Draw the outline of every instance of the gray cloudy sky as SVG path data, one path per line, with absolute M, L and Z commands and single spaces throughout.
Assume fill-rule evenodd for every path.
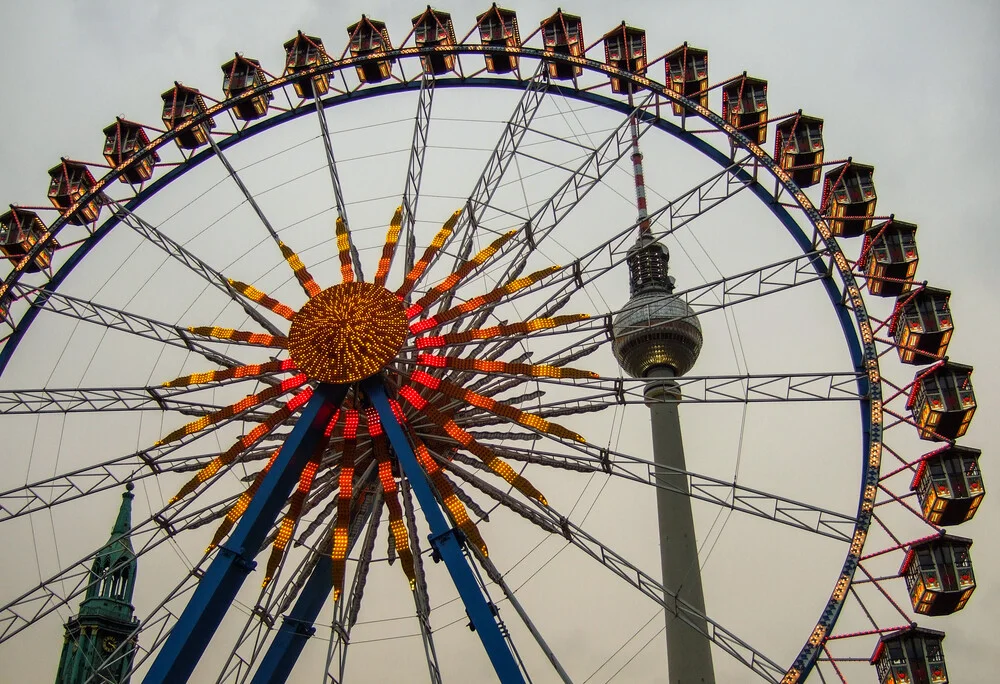
M 743 71 L 768 79 L 772 114 L 803 109 L 824 118 L 827 159 L 848 157 L 875 165 L 879 212 L 919 224 L 920 278 L 951 290 L 957 332 L 948 352 L 953 360 L 973 365 L 979 411 L 963 444 L 981 448 L 988 491 L 1000 482 L 995 455 L 1000 375 L 993 360 L 1000 309 L 994 296 L 998 256 L 995 130 L 1000 97 L 995 89 L 1000 6 L 988 0 L 957 2 L 746 3 L 726 0 L 612 3 L 582 0 L 563 9 L 582 15 L 589 43 L 623 19 L 647 30 L 651 56 L 684 42 L 709 49 L 712 82 Z M 167 2 L 0 1 L 0 82 L 6 89 L 0 104 L 0 202 L 45 205 L 46 171 L 62 157 L 100 160 L 101 131 L 117 114 L 159 127 L 160 93 L 177 80 L 220 96 L 220 65 L 239 50 L 278 74 L 283 44 L 298 29 L 321 37 L 337 55 L 346 39 L 344 28 L 363 13 L 384 20 L 398 43 L 422 4 L 396 2 Z M 571 552 L 533 532 L 509 532 L 493 523 L 484 527 L 494 557 L 515 587 L 575 680 L 634 682 L 666 681 L 655 609 Z M 738 444 L 741 482 L 846 511 L 856 504 L 857 420 L 854 408 L 754 407 L 683 408 L 690 469 L 732 479 Z M 802 645 L 843 561 L 843 550 L 734 516 L 719 531 L 713 508 L 697 509 L 710 612 L 784 663 Z M 845 356 L 823 294 L 813 292 L 706 321 L 706 351 L 694 374 L 845 369 Z M 373 228 L 362 236 L 369 271 L 401 184 L 405 156 L 388 154 L 385 174 L 374 154 L 409 140 L 413 99 L 408 95 L 331 114 L 347 176 L 345 184 L 354 225 Z M 0 380 L 7 387 L 155 383 L 202 367 L 187 358 L 147 359 L 145 349 L 119 347 L 68 325 L 42 323 Z M 65 422 L 3 422 L 9 440 L 0 490 L 130 451 L 183 421 L 128 423 L 118 416 L 75 417 Z M 112 522 L 118 494 L 111 491 L 81 506 L 0 526 L 6 553 L 0 563 L 4 602 L 102 541 Z M 920 621 L 949 632 L 945 645 L 952 682 L 987 681 L 998 665 L 991 632 L 1000 609 L 1000 540 L 988 533 L 1000 518 L 1000 504 L 993 492 L 973 521 L 953 531 L 976 540 L 972 552 L 980 585 L 966 608 L 955 616 Z M 161 222 L 178 212 L 169 229 L 205 249 L 212 263 L 284 288 L 285 274 L 230 252 L 225 231 L 258 229 L 214 166 L 191 175 L 144 210 Z M 421 219 L 427 232 L 452 210 L 495 140 L 498 128 L 484 123 L 480 142 L 469 119 L 504 120 L 517 98 L 479 93 L 440 95 L 434 115 L 450 119 L 431 134 L 439 152 Z M 658 575 L 650 492 L 543 473 L 534 476 L 556 506 Z M 673 249 L 675 271 L 684 283 L 786 257 L 791 246 L 760 207 L 745 199 L 706 223 L 702 244 L 683 237 Z M 119 269 L 134 243 L 110 241 L 66 286 L 113 305 L 123 305 L 136 289 L 151 314 L 194 325 L 196 290 L 174 283 L 168 267 L 145 284 L 145 265 L 160 264 L 149 251 Z M 397 674 L 395 659 L 419 655 L 419 638 L 381 639 L 415 632 L 398 568 L 381 566 L 351 654 L 351 681 L 383 681 Z M 0 647 L 0 673 L 5 681 L 49 681 L 58 656 L 63 612 Z M 654 135 L 644 141 L 652 207 L 696 184 L 713 170 L 679 144 Z M 247 172 L 258 187 L 274 187 L 317 159 L 311 118 L 232 156 L 242 166 L 312 138 L 312 157 L 287 156 Z M 544 257 L 560 261 L 607 225 L 625 226 L 631 221 L 629 178 L 620 172 L 600 200 Z M 460 625 L 461 611 L 451 603 L 435 619 L 443 670 L 455 681 L 479 681 L 488 667 L 475 639 Z M 204 533 L 140 567 L 137 607 L 148 611 L 204 546 Z M 592 441 L 643 454 L 648 447 L 642 406 L 625 417 L 602 415 L 574 424 Z M 567 117 L 568 104 L 550 105 L 553 129 L 602 137 L 618 120 L 590 111 Z M 265 200 L 283 226 L 305 217 L 313 185 L 292 185 Z M 138 488 L 137 516 L 160 506 L 176 487 L 174 481 Z M 525 37 L 555 6 L 513 2 Z M 461 37 L 488 3 L 455 2 L 448 5 Z M 597 312 L 624 302 L 624 284 L 585 293 Z M 317 261 L 330 255 L 307 221 L 293 233 Z M 316 674 L 329 633 L 321 630 L 303 663 L 302 682 Z M 756 681 L 718 652 L 719 681 Z M 931 449 L 908 434 L 898 442 L 909 459 Z M 885 356 L 886 374 L 904 381 L 913 373 Z M 435 579 L 432 604 L 445 603 L 455 592 Z M 605 349 L 592 365 L 606 374 L 616 372 Z M 375 137 L 353 130 L 371 121 L 384 126 Z M 874 681 L 874 672 L 861 668 L 850 681 Z M 452 139 L 481 150 L 448 152 Z M 226 653 L 238 625 L 223 625 Z M 886 315 L 886 303 L 875 299 L 872 314 Z M 534 648 L 525 645 L 526 660 L 540 662 Z M 253 603 L 256 586 L 240 600 Z

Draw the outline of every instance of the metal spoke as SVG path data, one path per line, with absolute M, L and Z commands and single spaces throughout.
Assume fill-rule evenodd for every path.
M 147 386 L 141 387 L 0 390 L 0 415 L 95 412 L 100 411 L 177 411 L 186 415 L 202 416 L 222 409 L 224 405 L 208 404 L 192 399 L 178 399 L 184 395 L 195 393 L 204 389 L 200 386 L 174 387 Z M 234 379 L 212 384 L 216 387 L 257 379 L 251 377 Z M 247 413 L 240 413 L 250 419 L 261 419 L 266 416 L 255 412 Z M 267 406 L 268 401 L 256 407 Z
M 350 229 L 339 175 L 334 155 L 324 107 L 315 91 L 315 84 L 313 84 L 313 97 L 320 126 L 322 138 L 334 196 L 338 217 L 342 220 L 350 241 Z M 355 274 L 359 282 L 364 280 L 363 271 L 359 253 L 352 241 L 350 247 L 351 258 Z
M 0 493 L 0 523 L 47 508 L 53 507 L 92 494 L 166 472 L 183 472 L 199 469 L 220 454 L 214 453 L 166 459 L 166 456 L 238 419 L 233 417 L 177 441 L 118 457 L 73 471 L 30 483 Z M 269 451 L 262 448 L 247 451 L 241 461 L 263 459 L 269 455 Z
M 637 220 L 580 256 L 569 266 L 492 306 L 477 311 L 476 321 L 485 320 L 485 315 L 504 302 L 509 302 L 548 288 L 559 287 L 548 295 L 550 299 L 573 293 L 585 287 L 624 263 L 639 225 Z M 667 223 L 667 229 L 653 231 L 652 235 L 659 241 L 731 198 L 755 182 L 754 178 L 744 170 L 754 160 L 749 156 L 734 163 L 650 213 L 647 220 L 658 224 Z M 510 270 L 515 273 L 522 269 L 535 246 L 551 232 L 570 207 L 559 213 L 552 207 L 544 208 L 531 221 L 539 221 L 537 232 L 530 221 L 524 228 L 531 231 L 526 237 L 529 249 L 522 243 L 517 262 Z M 628 119 L 605 141 L 605 145 L 615 144 L 616 162 L 631 148 L 631 133 L 625 141 L 624 136 L 628 131 Z M 535 307 L 527 317 L 534 317 L 544 308 L 544 304 Z M 793 259 L 808 258 L 821 252 L 815 251 Z M 693 211 L 688 206 L 693 203 L 697 205 Z M 755 271 L 749 271 L 743 275 L 750 276 Z M 824 269 L 829 274 L 830 267 Z
M 401 202 L 403 208 L 402 223 L 404 239 L 404 274 L 409 272 L 414 268 L 416 250 L 415 221 L 429 130 L 431 110 L 433 102 L 435 80 L 424 75 L 421 82 L 413 135 L 407 168 L 407 175 Z M 412 291 L 405 297 L 408 304 L 412 297 Z
M 413 556 L 415 580 L 413 595 L 418 622 L 420 629 L 430 680 L 434 684 L 440 684 L 441 676 L 433 639 L 433 631 L 430 624 L 430 605 L 423 562 L 416 525 L 412 492 L 407 479 L 403 476 L 400 488 L 408 531 L 409 541 Z
M 697 610 L 659 582 L 562 515 L 552 507 L 539 504 L 530 507 L 452 463 L 448 469 L 508 508 L 533 522 L 550 533 L 559 535 L 607 568 L 662 607 L 670 614 L 678 618 L 766 680 L 777 684 L 784 675 L 785 669 L 714 620 Z M 525 516 L 523 511 L 527 506 L 535 515 L 530 517 Z
M 687 496 L 728 509 L 769 520 L 844 542 L 852 542 L 856 517 L 811 504 L 717 478 L 658 464 L 646 459 L 614 450 L 587 444 L 572 446 L 586 456 L 509 446 L 490 446 L 499 456 L 519 461 L 582 472 L 600 472 Z M 682 476 L 687 480 L 687 490 L 680 487 L 673 476 Z
M 272 335 L 281 336 L 285 333 L 277 327 L 258 309 L 256 304 L 234 289 L 227 278 L 175 241 L 164 234 L 156 227 L 137 216 L 120 203 L 115 202 L 111 205 L 116 207 L 116 215 L 119 220 L 185 266 L 212 286 L 224 293 L 240 306 L 250 318 Z
M 123 332 L 188 350 L 201 355 L 209 361 L 225 367 L 241 366 L 241 362 L 205 344 L 206 339 L 191 335 L 185 328 L 57 292 L 18 283 L 11 289 L 20 298 L 31 298 L 29 305 L 40 310 L 52 312 L 82 321 L 99 325 L 111 330 Z M 228 340 L 227 343 L 243 344 Z
M 540 61 L 535 73 L 525 86 L 522 95 L 493 150 L 487 163 L 465 203 L 463 211 L 454 231 L 446 243 L 445 248 L 457 240 L 460 246 L 454 256 L 454 268 L 469 258 L 474 242 L 473 237 L 486 210 L 491 207 L 493 197 L 500 187 L 502 180 L 544 99 L 549 85 L 549 78 L 544 64 Z M 439 256 L 446 252 L 442 249 Z

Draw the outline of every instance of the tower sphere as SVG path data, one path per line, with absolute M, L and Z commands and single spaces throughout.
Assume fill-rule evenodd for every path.
M 633 377 L 645 377 L 656 367 L 670 368 L 677 377 L 692 369 L 701 349 L 703 340 L 700 324 L 691 307 L 681 298 L 673 294 L 673 279 L 669 274 L 669 251 L 647 232 L 640 235 L 626 256 L 629 268 L 631 299 L 616 315 L 613 322 L 613 352 L 623 370 Z
M 615 356 L 623 370 L 633 377 L 646 377 L 655 367 L 669 367 L 678 377 L 691 370 L 699 355 L 703 340 L 701 327 L 691 307 L 679 297 L 658 290 L 636 293 L 615 317 L 613 323 L 614 340 L 612 347 Z

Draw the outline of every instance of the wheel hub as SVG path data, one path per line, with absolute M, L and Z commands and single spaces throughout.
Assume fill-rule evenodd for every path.
M 290 329 L 288 347 L 290 356 L 300 370 L 312 379 L 322 382 L 341 384 L 359 381 L 378 372 L 392 361 L 401 350 L 408 331 L 407 320 L 402 300 L 381 286 L 363 282 L 350 282 L 330 287 L 309 300 L 293 317 Z

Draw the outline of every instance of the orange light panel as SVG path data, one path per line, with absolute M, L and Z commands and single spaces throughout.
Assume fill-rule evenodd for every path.
M 296 314 L 291 325 L 288 344 L 289 354 L 299 368 L 312 379 L 330 383 L 343 384 L 357 381 L 375 374 L 392 362 L 402 347 L 407 335 L 406 321 L 402 303 L 396 296 L 380 286 L 363 282 L 351 282 L 329 288 L 310 300 Z
M 236 503 L 231 506 L 225 518 L 216 532 L 211 543 L 206 549 L 206 554 L 220 543 L 247 509 L 252 499 L 258 490 L 264 478 L 280 453 L 280 447 L 272 453 L 272 454 L 262 470 L 258 472 L 252 484 L 241 494 Z
M 475 297 L 444 312 L 437 315 L 410 325 L 411 332 L 417 334 L 469 313 L 483 306 L 497 301 L 531 285 L 560 270 L 560 266 L 551 266 L 511 282 L 486 294 Z
M 534 414 L 522 411 L 514 407 L 459 386 L 446 380 L 441 380 L 421 371 L 415 371 L 411 377 L 413 381 L 438 390 L 447 396 L 460 400 L 516 423 L 550 435 L 583 443 L 587 442 L 582 436 L 565 428 L 559 424 L 550 422 Z
M 260 364 L 245 365 L 232 368 L 188 375 L 163 383 L 163 387 L 178 387 L 202 384 L 236 378 L 244 378 L 277 372 L 295 370 L 295 363 L 290 359 Z
M 234 443 L 226 452 L 215 458 L 186 483 L 170 501 L 171 504 L 191 493 L 200 485 L 212 477 L 224 466 L 229 464 L 240 454 L 253 445 L 305 404 L 312 395 L 313 391 L 311 387 L 306 387 L 264 421 L 256 426 L 248 433 Z
M 346 224 L 339 216 L 336 220 L 336 237 L 340 263 L 340 267 L 343 283 L 347 283 L 354 282 L 354 276 L 353 265 L 351 255 L 351 240 L 349 231 Z
M 268 389 L 256 394 L 246 396 L 241 400 L 220 410 L 191 422 L 172 432 L 153 445 L 159 446 L 176 440 L 199 431 L 209 426 L 213 425 L 284 394 L 302 385 L 308 380 L 304 374 L 298 374 Z
M 339 600 L 343 590 L 346 567 L 346 560 L 349 544 L 349 531 L 351 502 L 353 495 L 353 484 L 357 430 L 359 422 L 359 413 L 355 410 L 345 410 L 344 442 L 340 462 L 338 504 L 336 523 L 334 529 L 331 555 L 332 561 L 333 587 L 334 601 Z
M 246 342 L 253 345 L 277 348 L 287 348 L 288 338 L 260 333 L 254 333 L 226 328 L 207 326 L 201 327 L 189 327 L 188 331 L 196 335 L 239 342 Z
M 546 498 L 527 480 L 520 475 L 487 447 L 476 441 L 474 437 L 460 427 L 456 423 L 423 400 L 412 386 L 405 386 L 399 390 L 399 395 L 412 405 L 447 434 L 460 444 L 468 451 L 482 460 L 485 465 L 527 497 L 535 499 L 547 506 Z
M 436 285 L 406 311 L 407 318 L 412 319 L 418 315 L 442 295 L 455 287 L 470 273 L 484 263 L 501 249 L 503 245 L 513 237 L 517 231 L 510 231 L 493 242 L 474 257 L 463 264 L 460 268 Z
M 391 221 L 381 255 L 374 279 L 376 285 L 384 287 L 398 242 L 401 231 L 402 213 L 404 207 L 398 206 Z
M 297 254 L 283 243 L 279 241 L 278 244 L 284 258 L 293 271 L 296 278 L 308 297 L 312 298 L 318 294 L 321 290 L 314 280 Z
M 467 537 L 484 555 L 488 557 L 488 549 L 477 527 L 468 515 L 465 506 L 458 498 L 437 462 L 433 459 L 425 445 L 411 433 L 410 434 L 415 446 L 415 454 L 418 461 L 427 474 L 432 484 L 438 492 L 454 523 L 465 533 Z
M 534 320 L 453 333 L 445 335 L 424 337 L 416 339 L 416 345 L 418 349 L 432 348 L 465 343 L 475 340 L 491 339 L 502 336 L 527 334 L 533 332 L 571 324 L 591 318 L 588 314 L 573 314 Z
M 411 591 L 416 588 L 416 579 L 406 526 L 403 520 L 403 514 L 398 495 L 398 490 L 393 473 L 385 436 L 378 421 L 375 409 L 370 407 L 364 411 L 369 431 L 372 436 L 373 448 L 378 464 L 378 475 L 386 504 L 389 510 L 389 527 L 393 535 L 394 545 L 404 571 L 409 581 Z
M 312 487 L 316 473 L 319 469 L 323 453 L 328 445 L 328 440 L 320 440 L 313 453 L 300 474 L 298 486 L 289 501 L 289 507 L 280 525 L 279 530 L 272 545 L 272 550 L 268 560 L 262 585 L 266 587 L 274 577 L 283 556 L 288 543 L 291 539 L 295 527 L 301 515 L 304 503 Z M 331 431 L 337 417 L 337 413 L 329 423 Z
M 462 211 L 461 209 L 453 213 L 438 232 L 419 260 L 405 277 L 403 283 L 396 292 L 399 297 L 404 298 L 411 292 L 415 284 L 452 233 Z
M 291 321 L 294 314 L 294 310 L 250 285 L 236 280 L 229 279 L 228 282 L 234 289 L 253 301 L 261 305 L 271 311 Z

